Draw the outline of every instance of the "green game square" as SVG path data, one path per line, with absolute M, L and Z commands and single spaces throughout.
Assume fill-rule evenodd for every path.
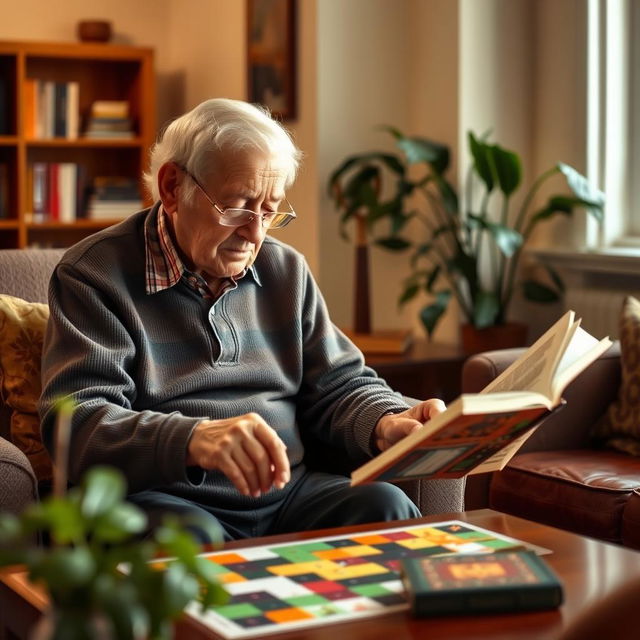
M 239 604 L 224 605 L 213 607 L 216 613 L 229 619 L 233 619 L 257 616 L 262 616 L 263 612 L 252 604 L 248 603 L 237 603 Z
M 483 545 L 493 549 L 507 549 L 511 548 L 518 547 L 517 543 L 506 540 L 495 539 L 490 541 L 483 541 Z
M 297 596 L 292 597 L 284 600 L 293 607 L 303 607 L 313 605 L 326 604 L 324 603 L 330 602 L 325 598 L 316 594 L 309 594 L 311 595 Z
M 319 559 L 312 552 L 317 551 L 333 549 L 333 547 L 323 542 L 315 542 L 313 543 L 303 544 L 271 549 L 273 552 L 292 563 L 297 563 L 315 561 Z
M 374 598 L 380 596 L 384 596 L 394 593 L 388 589 L 380 584 L 373 583 L 371 584 L 354 585 L 349 587 L 350 591 L 354 592 L 361 596 Z
M 472 540 L 477 539 L 484 539 L 488 536 L 485 532 L 470 530 L 470 531 L 455 533 L 454 535 L 459 538 Z

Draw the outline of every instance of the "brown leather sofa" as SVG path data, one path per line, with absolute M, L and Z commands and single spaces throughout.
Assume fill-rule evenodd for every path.
M 468 477 L 464 504 L 466 509 L 487 507 L 588 536 L 640 549 L 640 458 L 594 447 L 590 435 L 593 425 L 616 397 L 620 381 L 620 345 L 616 343 L 570 385 L 565 392 L 566 406 L 545 421 L 501 472 Z M 479 354 L 468 359 L 463 368 L 462 392 L 478 392 L 515 360 L 522 350 L 510 349 Z

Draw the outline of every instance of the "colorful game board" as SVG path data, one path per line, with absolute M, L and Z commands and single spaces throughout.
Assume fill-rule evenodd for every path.
M 520 541 L 459 521 L 448 521 L 427 525 L 379 530 L 346 536 L 328 537 L 293 543 L 235 549 L 207 554 L 207 558 L 216 565 L 220 581 L 231 596 L 228 603 L 205 611 L 195 602 L 188 605 L 187 612 L 217 633 L 226 638 L 260 637 L 266 634 L 387 613 L 409 608 L 398 572 L 400 558 L 458 553 L 488 553 L 527 546 Z

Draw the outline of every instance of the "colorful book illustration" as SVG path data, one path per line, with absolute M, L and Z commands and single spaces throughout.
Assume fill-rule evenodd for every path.
M 419 617 L 466 614 L 510 612 L 550 609 L 559 607 L 563 601 L 563 588 L 559 579 L 543 559 L 530 550 L 522 550 L 490 555 L 478 554 L 437 557 L 406 558 L 402 560 L 402 579 L 412 613 Z
M 231 596 L 227 603 L 203 611 L 199 603 L 192 602 L 185 611 L 202 624 L 225 638 L 259 638 L 271 633 L 282 633 L 335 622 L 343 622 L 409 609 L 400 574 L 402 559 L 449 555 L 502 553 L 528 547 L 527 543 L 461 521 L 453 520 L 427 524 L 362 532 L 348 535 L 317 538 L 290 543 L 230 549 L 204 555 L 214 566 L 222 585 Z M 160 570 L 168 564 L 168 560 L 155 563 Z
M 354 471 L 351 475 L 353 485 L 376 480 L 388 481 L 415 478 L 458 478 L 471 473 L 480 473 L 501 470 L 550 413 L 558 409 L 563 403 L 562 394 L 571 381 L 608 349 L 611 343 L 608 337 L 598 341 L 581 327 L 573 311 L 568 311 L 509 367 L 480 393 L 462 395 L 443 412 L 412 433 Z

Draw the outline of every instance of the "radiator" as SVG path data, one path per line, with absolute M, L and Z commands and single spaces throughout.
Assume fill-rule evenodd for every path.
M 612 339 L 619 339 L 619 318 L 623 301 L 628 294 L 640 299 L 640 292 L 632 292 L 617 290 L 610 290 L 595 288 L 575 288 L 566 291 L 565 296 L 567 308 L 575 311 L 577 317 L 582 319 L 581 326 L 595 337 L 599 339 L 607 335 Z

